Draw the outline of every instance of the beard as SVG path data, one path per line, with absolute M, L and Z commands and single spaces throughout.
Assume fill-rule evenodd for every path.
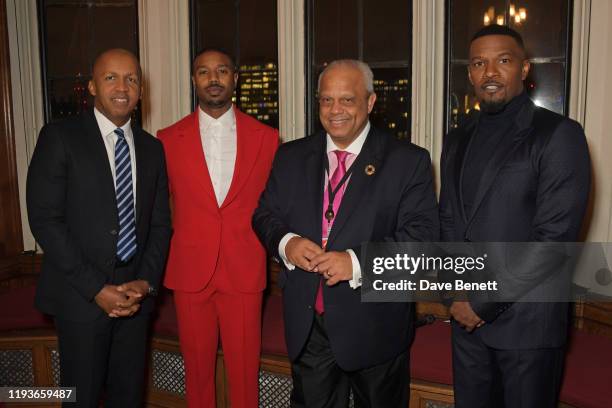
M 209 107 L 212 108 L 220 108 L 226 105 L 231 102 L 231 98 L 229 99 L 220 99 L 216 100 L 208 98 L 204 100 L 204 104 Z
M 212 109 L 218 109 L 226 106 L 232 103 L 232 95 L 234 89 L 220 84 L 216 84 L 214 85 L 210 85 L 204 88 L 197 89 L 197 95 L 199 102 L 200 106 L 205 106 Z M 215 92 L 211 93 L 211 88 L 217 88 Z

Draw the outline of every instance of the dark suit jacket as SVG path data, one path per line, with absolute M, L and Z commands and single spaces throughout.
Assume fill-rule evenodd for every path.
M 503 242 L 577 242 L 581 224 L 586 208 L 590 186 L 590 163 L 588 149 L 582 128 L 578 123 L 545 109 L 536 107 L 530 100 L 522 109 L 486 166 L 477 191 L 472 214 L 465 214 L 461 192 L 463 169 L 478 122 L 478 115 L 474 115 L 462 126 L 450 132 L 445 139 L 441 162 L 440 222 L 442 241 Z M 477 314 L 488 323 L 480 329 L 482 338 L 489 346 L 504 349 L 515 349 L 559 346 L 565 343 L 568 311 L 566 303 L 491 303 L 472 299 L 471 304 Z
M 362 243 L 370 241 L 436 241 L 439 230 L 430 159 L 426 151 L 407 142 L 401 142 L 371 127 L 361 152 L 352 165 L 353 171 L 327 244 L 327 250 L 340 251 L 352 248 L 359 258 Z M 271 174 L 253 218 L 254 229 L 270 253 L 278 256 L 278 245 L 283 236 L 292 231 L 317 243 L 321 243 L 321 232 L 326 144 L 325 132 L 314 135 L 282 145 L 276 155 Z M 384 362 L 407 350 L 413 336 L 413 309 L 410 303 L 361 303 L 361 291 L 352 289 L 346 281 L 332 287 L 324 286 L 325 312 L 325 325 L 337 363 L 345 370 L 356 370 Z M 286 336 L 290 358 L 294 360 L 298 357 L 308 337 L 315 312 L 313 307 L 320 276 L 297 268 L 291 272 L 283 268 L 279 284 L 283 289 Z M 368 164 L 373 164 L 377 170 L 370 177 L 363 171 Z
M 137 171 L 136 192 L 136 230 L 138 250 L 121 277 L 116 274 L 116 248 L 119 228 L 114 183 L 105 146 L 93 112 L 89 111 L 79 117 L 49 124 L 42 129 L 30 164 L 27 181 L 27 202 L 29 222 L 34 235 L 44 252 L 43 265 L 37 288 L 36 305 L 42 312 L 77 321 L 91 321 L 103 313 L 93 299 L 105 284 L 116 284 L 135 279 L 144 279 L 158 289 L 164 268 L 171 233 L 165 160 L 161 143 L 141 129 L 133 127 Z M 150 311 L 153 302 L 148 298 L 142 306 L 141 312 Z

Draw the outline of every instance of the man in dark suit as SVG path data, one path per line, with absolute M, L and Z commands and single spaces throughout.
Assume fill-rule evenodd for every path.
M 325 131 L 281 146 L 276 156 L 270 177 L 253 218 L 254 229 L 270 253 L 284 261 L 279 284 L 283 289 L 284 313 L 287 346 L 292 364 L 293 387 L 292 407 L 346 407 L 351 387 L 358 406 L 381 407 L 407 407 L 409 392 L 409 346 L 413 336 L 413 308 L 411 303 L 361 303 L 361 268 L 358 261 L 362 243 L 370 241 L 420 241 L 437 240 L 438 222 L 429 155 L 426 151 L 407 142 L 401 142 L 371 126 L 367 118 L 375 103 L 372 71 L 363 61 L 339 60 L 329 64 L 319 78 L 319 117 Z
M 480 112 L 471 115 L 463 125 L 448 134 L 444 144 L 441 163 L 440 223 L 443 241 L 504 242 L 570 242 L 578 240 L 580 227 L 587 203 L 590 183 L 590 164 L 588 150 L 583 130 L 578 123 L 543 108 L 536 107 L 526 94 L 523 84 L 530 67 L 520 35 L 512 29 L 501 26 L 488 26 L 476 33 L 471 42 L 468 74 L 480 105 Z M 449 306 L 452 318 L 455 407 L 556 407 L 562 372 L 569 310 L 567 303 L 494 303 L 471 297 L 468 302 L 458 298 Z
M 46 125 L 41 131 L 29 169 L 27 183 L 27 202 L 30 225 L 34 235 L 44 252 L 42 269 L 37 288 L 36 305 L 41 312 L 54 315 L 59 345 L 61 386 L 76 387 L 77 407 L 97 407 L 102 389 L 106 385 L 106 407 L 136 407 L 142 404 L 147 328 L 154 301 L 150 297 L 158 286 L 163 272 L 171 233 L 166 169 L 162 145 L 156 139 L 131 123 L 130 117 L 141 96 L 141 71 L 136 57 L 126 50 L 114 49 L 102 53 L 95 61 L 88 89 L 94 98 L 95 108 L 79 117 Z

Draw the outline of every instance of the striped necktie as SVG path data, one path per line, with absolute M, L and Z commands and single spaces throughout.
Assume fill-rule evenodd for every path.
M 132 173 L 129 147 L 125 137 L 124 131 L 119 127 L 113 131 L 118 137 L 115 147 L 116 196 L 119 224 L 119 233 L 117 245 L 117 256 L 120 261 L 126 262 L 133 256 L 137 248 L 135 224 L 135 214 L 132 181 Z

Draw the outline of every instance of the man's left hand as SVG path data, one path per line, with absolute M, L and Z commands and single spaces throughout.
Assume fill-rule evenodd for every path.
M 353 270 L 351 257 L 349 253 L 344 251 L 340 252 L 336 251 L 331 251 L 329 252 L 325 252 L 314 257 L 311 261 L 311 265 L 313 265 L 313 271 L 321 274 L 327 280 L 326 284 L 331 287 L 341 281 L 347 281 L 353 279 Z
M 451 306 L 449 310 L 450 313 L 455 320 L 464 327 L 466 331 L 470 332 L 477 328 L 478 328 L 485 324 L 485 323 L 473 310 L 469 302 L 465 301 L 454 301 Z

